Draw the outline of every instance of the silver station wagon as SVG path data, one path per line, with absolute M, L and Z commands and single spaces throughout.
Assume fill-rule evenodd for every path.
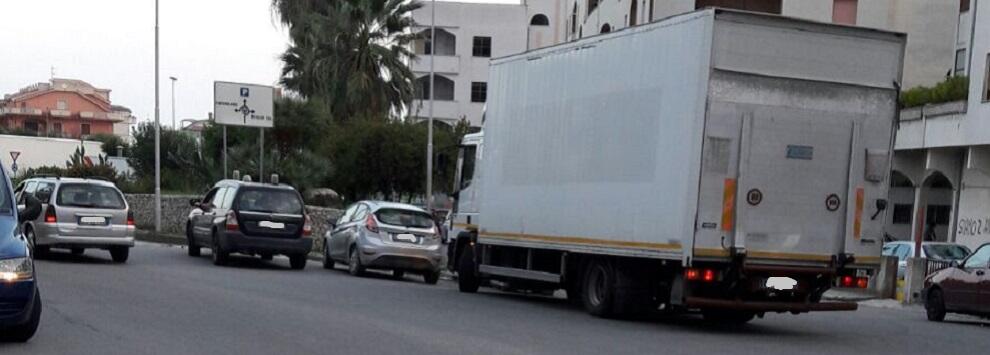
M 123 263 L 127 261 L 130 248 L 134 246 L 135 225 L 134 217 L 124 196 L 112 182 L 94 179 L 42 177 L 27 179 L 19 184 L 15 192 L 18 204 L 23 205 L 26 195 L 32 195 L 42 203 L 43 212 L 38 218 L 24 222 L 23 226 L 25 235 L 38 254 L 44 254 L 53 248 L 66 249 L 77 255 L 83 254 L 86 249 L 108 249 L 114 262 Z

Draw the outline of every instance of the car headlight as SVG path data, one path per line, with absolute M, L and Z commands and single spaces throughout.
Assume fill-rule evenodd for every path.
M 33 278 L 33 264 L 30 258 L 14 258 L 10 259 L 0 260 L 0 281 L 9 282 L 29 280 Z

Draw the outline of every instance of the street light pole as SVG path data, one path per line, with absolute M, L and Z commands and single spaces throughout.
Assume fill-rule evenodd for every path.
M 160 142 L 160 102 L 159 97 L 160 91 L 159 84 L 159 1 L 155 0 L 155 93 L 155 232 L 161 232 L 161 199 Z
M 427 157 L 426 190 L 426 209 L 432 212 L 433 188 L 432 174 L 433 172 L 433 124 L 434 116 L 435 74 L 434 68 L 435 58 L 435 54 L 437 47 L 435 40 L 435 0 L 431 0 L 431 8 L 430 61 L 429 95 L 428 132 Z
M 169 76 L 172 85 L 171 88 L 171 99 L 172 129 L 175 130 L 177 129 L 176 125 L 175 104 L 175 86 L 177 78 L 173 76 Z

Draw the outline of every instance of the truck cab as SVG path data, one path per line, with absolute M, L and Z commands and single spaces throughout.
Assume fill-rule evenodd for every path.
M 464 246 L 471 240 L 471 236 L 477 232 L 477 225 L 479 217 L 478 209 L 480 176 L 478 169 L 483 156 L 483 148 L 484 132 L 480 132 L 465 135 L 460 144 L 456 166 L 453 190 L 455 199 L 448 228 L 451 239 L 448 248 L 448 269 L 456 271 L 456 263 Z

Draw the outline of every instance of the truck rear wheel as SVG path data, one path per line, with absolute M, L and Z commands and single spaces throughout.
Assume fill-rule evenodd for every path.
M 580 294 L 585 310 L 590 314 L 599 317 L 607 318 L 615 315 L 613 306 L 616 296 L 615 292 L 616 278 L 616 274 L 612 265 L 607 260 L 599 259 L 593 259 L 585 272 Z
M 467 245 L 461 253 L 458 262 L 458 285 L 460 292 L 469 293 L 473 293 L 477 292 L 480 286 L 480 281 L 476 272 L 473 247 Z

